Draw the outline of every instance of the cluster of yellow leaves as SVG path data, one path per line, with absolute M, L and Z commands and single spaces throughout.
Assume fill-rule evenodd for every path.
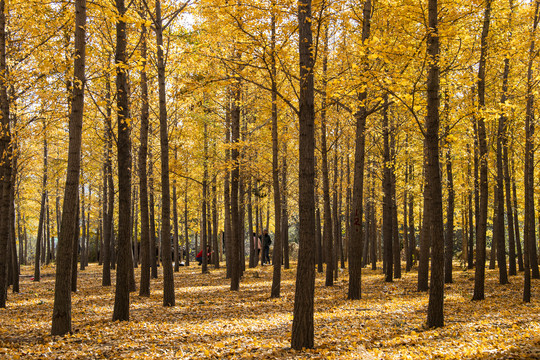
M 80 292 L 73 295 L 73 334 L 63 338 L 49 336 L 54 290 L 54 268 L 46 267 L 41 283 L 30 282 L 30 267 L 24 267 L 20 294 L 9 294 L 8 308 L 0 310 L 0 358 L 17 359 L 92 359 L 96 358 L 167 359 L 355 359 L 362 358 L 385 359 L 425 359 L 434 358 L 455 359 L 540 358 L 540 307 L 537 299 L 528 305 L 521 302 L 521 276 L 512 278 L 512 285 L 498 286 L 495 271 L 487 270 L 486 301 L 471 302 L 473 271 L 456 271 L 454 283 L 445 287 L 445 328 L 425 329 L 427 294 L 416 292 L 416 273 L 410 273 L 390 284 L 383 282 L 380 271 L 365 270 L 363 280 L 363 300 L 351 302 L 346 300 L 347 274 L 342 272 L 334 287 L 325 288 L 322 273 L 317 278 L 315 300 L 315 349 L 296 351 L 290 349 L 290 334 L 294 293 L 295 270 L 283 271 L 282 298 L 269 299 L 272 267 L 250 269 L 246 272 L 239 292 L 230 292 L 224 269 L 212 270 L 210 274 L 202 275 L 198 266 L 183 268 L 176 276 L 177 307 L 168 308 L 162 307 L 161 279 L 152 281 L 152 297 L 142 298 L 134 294 L 131 300 L 131 322 L 111 322 L 114 299 L 114 287 L 101 288 L 101 269 L 93 264 L 78 276 Z

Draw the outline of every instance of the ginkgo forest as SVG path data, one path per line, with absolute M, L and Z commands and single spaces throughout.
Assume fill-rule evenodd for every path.
M 540 105 L 540 0 L 49 0 L 0 0 L 0 359 L 540 359 L 540 167 L 535 155 L 540 139 L 535 131 Z

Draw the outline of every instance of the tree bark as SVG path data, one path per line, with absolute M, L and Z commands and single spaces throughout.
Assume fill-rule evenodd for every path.
M 325 286 L 333 286 L 333 278 L 334 260 L 332 216 L 330 198 L 329 174 L 328 161 L 328 155 L 329 149 L 327 145 L 326 124 L 326 91 L 327 53 L 327 40 L 325 40 L 325 50 L 323 50 L 323 76 L 322 81 L 323 83 L 321 111 L 321 163 L 322 169 L 323 191 L 324 228 L 323 229 L 323 254 L 326 265 L 326 275 Z M 361 252 L 357 255 L 361 257 Z M 324 31 L 327 33 L 328 29 Z M 326 33 L 326 39 L 328 37 Z
M 395 136 L 396 128 L 392 117 L 390 124 L 390 144 L 391 178 L 391 194 L 392 216 L 392 250 L 394 271 L 393 276 L 395 278 L 401 278 L 401 250 L 399 238 L 398 227 L 396 183 L 396 153 Z
M 477 120 L 477 128 L 479 151 L 480 172 L 479 187 L 480 192 L 479 215 L 477 229 L 476 259 L 475 282 L 473 300 L 484 300 L 484 294 L 486 249 L 487 215 L 488 205 L 488 159 L 485 122 L 482 113 L 485 107 L 485 83 L 486 73 L 487 39 L 489 30 L 492 0 L 486 0 L 486 5 L 484 15 L 483 26 L 481 38 L 481 50 L 478 74 L 478 108 L 480 115 Z
M 289 230 L 288 207 L 288 197 L 287 176 L 288 172 L 287 157 L 287 142 L 282 140 L 282 179 L 281 183 L 282 187 L 282 218 L 281 216 L 282 224 L 281 229 L 282 235 L 283 249 L 284 265 L 284 269 L 290 269 L 289 246 Z
M 129 321 L 129 314 L 130 272 L 132 268 L 131 235 L 131 146 L 129 118 L 130 118 L 126 66 L 127 57 L 126 52 L 127 40 L 125 16 L 126 9 L 124 0 L 116 0 L 116 6 L 119 16 L 116 23 L 116 54 L 115 58 L 116 70 L 116 90 L 118 126 L 117 133 L 118 183 L 119 190 L 118 195 L 119 205 L 117 267 L 116 276 L 116 284 L 115 299 L 112 320 Z
M 170 226 L 170 196 L 169 173 L 169 151 L 166 94 L 165 71 L 163 36 L 163 29 L 161 11 L 161 4 L 160 0 L 156 0 L 155 5 L 155 27 L 157 50 L 157 64 L 159 96 L 159 111 L 161 158 L 162 211 L 161 214 L 161 253 L 163 272 L 164 285 L 163 292 L 163 306 L 174 306 L 175 302 L 174 281 L 171 255 Z
M 231 227 L 230 248 L 231 252 L 227 255 L 231 258 L 230 267 L 230 273 L 231 277 L 230 290 L 235 291 L 239 290 L 241 266 L 240 261 L 240 243 L 242 238 L 241 229 L 241 222 L 239 208 L 239 184 L 240 178 L 239 155 L 238 143 L 240 139 L 240 107 L 239 103 L 241 99 L 240 81 L 237 78 L 232 89 L 231 118 L 231 140 L 232 146 L 231 157 L 232 167 L 230 185 L 230 204 L 231 214 L 230 219 Z
M 351 213 L 348 214 L 350 223 L 350 236 L 348 248 L 349 252 L 349 278 L 348 299 L 353 300 L 361 300 L 361 254 L 363 242 L 363 232 L 362 228 L 363 210 L 364 165 L 365 155 L 365 132 L 367 113 L 366 109 L 367 89 L 365 89 L 358 94 L 359 109 L 354 116 L 356 123 L 355 149 L 354 172 Z M 372 8 L 372 4 L 371 0 L 365 0 L 363 10 L 363 18 L 362 41 L 364 42 L 370 37 L 370 31 Z
M 36 241 L 35 253 L 34 268 L 34 281 L 39 283 L 41 274 L 40 271 L 44 241 L 44 228 L 45 214 L 47 191 L 48 163 L 48 155 L 47 132 L 47 127 L 45 122 L 44 125 L 43 155 L 43 170 L 42 189 L 42 193 L 40 209 L 40 213 L 38 225 L 38 231 Z
M 64 335 L 71 332 L 71 281 L 72 247 L 74 235 L 76 228 L 76 219 L 80 169 L 82 124 L 84 107 L 85 63 L 86 9 L 86 0 L 75 0 L 75 40 L 74 73 L 75 85 L 73 89 L 71 101 L 71 110 L 69 120 L 69 132 L 70 136 L 68 156 L 68 164 L 62 214 L 62 219 L 58 244 L 55 289 L 51 331 L 51 335 Z M 4 15 L 4 0 L 0 0 L 0 13 Z M 0 19 L 0 30 L 4 28 Z M 0 42 L 0 49 L 3 48 Z
M 440 174 L 439 145 L 439 106 L 440 102 L 439 93 L 440 84 L 439 53 L 438 8 L 437 0 L 428 0 L 428 20 L 429 26 L 427 42 L 427 51 L 429 59 L 427 82 L 427 114 L 425 122 L 425 140 L 427 164 L 426 169 L 426 185 L 430 192 L 430 236 L 432 240 L 432 258 L 427 321 L 427 327 L 442 327 L 444 323 L 443 301 L 444 297 L 444 236 L 442 202 L 442 190 Z
M 153 164 L 152 152 L 150 146 L 148 157 L 148 172 L 149 182 L 148 186 L 149 192 L 149 210 L 150 232 L 150 258 L 151 274 L 151 278 L 158 279 L 158 272 L 157 268 L 158 264 L 157 259 L 158 251 L 157 247 L 156 230 L 155 207 L 154 193 Z M 153 134 L 152 133 L 151 129 L 149 125 L 149 134 Z
M 300 95 L 299 100 L 299 175 L 298 179 L 299 185 L 299 257 L 298 261 L 291 341 L 291 348 L 298 350 L 305 348 L 314 348 L 314 325 L 313 321 L 314 313 L 315 261 L 312 242 L 315 237 L 315 203 L 314 199 L 315 181 L 315 166 L 314 153 L 315 145 L 313 64 L 314 60 L 312 50 L 313 44 L 311 26 L 311 0 L 298 0 L 299 48 Z
M 383 236 L 385 281 L 388 282 L 393 282 L 393 272 L 394 268 L 393 263 L 394 258 L 393 255 L 393 230 L 394 226 L 393 221 L 393 210 L 392 187 L 392 170 L 389 139 L 390 133 L 390 127 L 388 119 L 388 96 L 385 94 L 385 104 L 383 110 L 383 141 L 384 145 L 383 156 L 383 162 L 384 166 L 383 173 Z
M 531 267 L 532 269 L 532 277 L 535 278 L 535 264 L 537 273 L 538 271 L 537 261 L 535 251 L 536 247 L 535 242 L 535 225 L 534 194 L 534 142 L 533 138 L 534 132 L 534 106 L 533 83 L 533 60 L 535 56 L 535 36 L 539 18 L 539 9 L 540 1 L 536 0 L 534 4 L 534 16 L 529 53 L 527 76 L 527 82 L 525 128 L 525 147 L 524 188 L 525 192 L 524 233 L 524 244 L 523 248 L 524 264 L 524 279 L 523 302 L 530 302 L 531 296 Z
M 78 278 L 77 263 L 79 259 L 80 243 L 80 201 L 77 197 L 77 203 L 75 223 L 75 232 L 72 240 L 73 242 L 72 266 L 71 279 L 71 292 L 77 292 L 77 282 Z
M 280 297 L 282 257 L 283 253 L 282 244 L 281 202 L 282 202 L 280 191 L 279 174 L 279 158 L 278 135 L 277 89 L 277 75 L 275 51 L 276 41 L 276 23 L 275 6 L 272 7 L 271 24 L 271 80 L 272 84 L 271 99 L 272 103 L 271 107 L 272 129 L 272 171 L 274 199 L 274 244 L 272 260 L 274 268 L 271 290 L 271 298 L 276 298 Z
M 110 79 L 108 73 L 106 73 L 106 99 L 107 105 L 105 123 L 105 139 L 106 143 L 105 158 L 104 186 L 103 223 L 103 265 L 102 286 L 111 286 L 111 255 L 113 251 L 112 246 L 113 227 L 114 195 L 112 172 L 112 98 L 110 86 Z
M 447 184 L 447 220 L 446 227 L 444 257 L 445 255 L 444 268 L 444 283 L 453 283 L 452 272 L 452 264 L 454 248 L 454 218 L 455 198 L 452 163 L 452 147 L 451 143 L 447 143 L 446 162 Z M 446 127 L 446 135 L 448 136 L 450 130 L 448 124 Z
M 518 265 L 518 271 L 524 271 L 523 257 L 522 250 L 520 235 L 520 231 L 518 214 L 517 193 L 515 177 L 514 175 L 511 180 L 512 181 L 513 203 L 513 214 L 515 226 L 514 229 L 515 229 L 516 245 Z M 514 159 L 512 153 L 512 174 L 515 174 Z

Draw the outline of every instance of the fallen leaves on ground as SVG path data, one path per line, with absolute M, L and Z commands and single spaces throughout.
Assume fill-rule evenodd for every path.
M 533 280 L 533 302 L 527 305 L 521 301 L 522 276 L 510 277 L 511 285 L 498 285 L 496 270 L 486 270 L 486 300 L 472 302 L 474 271 L 455 270 L 455 282 L 445 286 L 445 328 L 425 329 L 428 294 L 416 292 L 416 272 L 410 273 L 392 283 L 384 283 L 381 271 L 363 270 L 362 300 L 346 301 L 348 274 L 342 270 L 334 287 L 324 287 L 324 274 L 317 274 L 315 298 L 315 349 L 296 351 L 289 348 L 294 297 L 295 269 L 282 271 L 282 296 L 278 299 L 269 299 L 273 267 L 249 269 L 245 272 L 239 292 L 230 292 L 224 269 L 211 269 L 210 274 L 201 274 L 198 266 L 184 267 L 175 275 L 176 307 L 162 307 L 162 278 L 151 281 L 151 298 L 143 298 L 132 292 L 129 322 L 111 322 L 115 287 L 101 287 L 101 267 L 92 263 L 85 271 L 79 272 L 79 291 L 72 296 L 72 335 L 54 338 L 50 333 L 54 288 L 54 267 L 44 267 L 42 282 L 31 282 L 31 267 L 22 267 L 21 294 L 8 294 L 8 307 L 0 310 L 0 358 L 13 359 L 270 359 L 498 359 L 540 359 L 540 307 L 537 299 L 539 280 Z

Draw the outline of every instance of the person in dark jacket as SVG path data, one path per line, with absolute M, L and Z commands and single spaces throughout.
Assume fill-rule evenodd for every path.
M 270 264 L 270 260 L 269 256 L 270 248 L 272 241 L 267 229 L 264 229 L 263 236 L 262 235 L 263 249 L 263 262 L 262 260 L 263 265 L 266 264 Z

